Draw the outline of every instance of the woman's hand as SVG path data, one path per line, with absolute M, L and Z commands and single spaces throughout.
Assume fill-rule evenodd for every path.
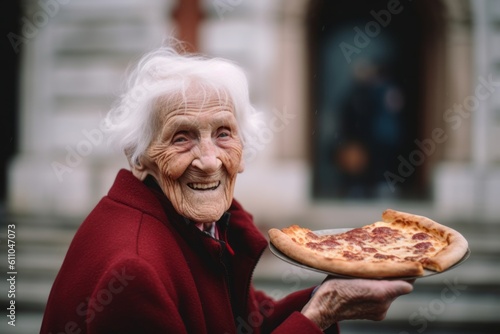
M 383 320 L 392 302 L 401 295 L 410 293 L 413 289 L 412 284 L 406 281 L 399 280 L 389 281 L 385 281 L 358 279 L 327 279 L 317 290 L 311 299 L 302 309 L 302 313 L 324 330 L 333 324 L 342 320 L 353 319 Z

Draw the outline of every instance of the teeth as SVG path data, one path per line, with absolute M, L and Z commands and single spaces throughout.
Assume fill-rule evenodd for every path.
M 220 183 L 220 181 L 215 181 L 217 182 L 205 183 L 189 183 L 188 186 L 193 189 L 198 190 L 202 190 L 213 189 L 217 188 Z

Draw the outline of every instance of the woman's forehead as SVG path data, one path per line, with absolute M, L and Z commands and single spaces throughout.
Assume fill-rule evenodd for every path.
M 234 105 L 228 93 L 223 91 L 190 88 L 184 92 L 164 96 L 158 99 L 157 108 L 163 115 L 169 114 L 171 112 L 183 113 L 182 112 L 190 113 L 194 111 L 201 111 L 216 108 L 226 109 L 232 112 L 234 111 Z
M 163 125 L 167 127 L 176 127 L 189 125 L 197 127 L 207 126 L 209 124 L 216 125 L 236 123 L 233 107 L 229 104 L 220 103 L 220 101 L 215 100 L 211 101 L 206 101 L 202 103 L 186 103 L 173 110 L 166 111 L 162 118 Z
M 171 111 L 177 111 L 181 112 L 184 110 L 189 112 L 194 111 L 201 111 L 209 109 L 223 109 L 233 111 L 233 105 L 228 98 L 220 98 L 217 96 L 208 96 L 201 98 L 196 96 L 194 97 L 189 97 L 180 103 L 176 106 L 172 106 Z
M 199 101 L 189 100 L 184 103 L 166 108 L 162 110 L 162 117 L 163 121 L 176 117 L 197 117 L 195 118 L 204 117 L 210 117 L 223 114 L 227 117 L 234 116 L 234 109 L 232 104 L 227 101 L 223 101 L 215 99 L 211 99 L 204 101 Z

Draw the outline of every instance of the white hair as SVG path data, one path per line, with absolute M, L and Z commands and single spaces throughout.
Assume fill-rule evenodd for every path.
M 167 113 L 187 101 L 187 88 L 194 87 L 200 89 L 203 96 L 215 93 L 222 99 L 221 93 L 233 106 L 240 136 L 244 147 L 255 136 L 259 119 L 259 115 L 250 103 L 247 79 L 242 69 L 230 61 L 219 58 L 210 58 L 197 55 L 181 55 L 172 48 L 168 47 L 162 47 L 143 56 L 131 72 L 125 86 L 124 92 L 116 102 L 103 121 L 104 129 L 108 136 L 108 142 L 115 145 L 125 153 L 131 164 L 136 164 L 150 144 L 158 128 L 158 105 L 167 106 Z

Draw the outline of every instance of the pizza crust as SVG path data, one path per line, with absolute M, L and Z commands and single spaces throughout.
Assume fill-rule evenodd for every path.
M 413 224 L 418 225 L 421 229 L 426 230 L 431 234 L 440 238 L 448 244 L 439 252 L 430 258 L 425 264 L 426 268 L 440 272 L 447 269 L 459 261 L 466 253 L 468 249 L 468 242 L 460 233 L 455 230 L 434 221 L 426 217 L 388 209 L 382 214 L 383 221 L 393 224 L 401 225 L 407 227 Z
M 424 272 L 424 267 L 439 272 L 444 271 L 459 261 L 466 253 L 468 249 L 468 244 L 465 238 L 459 233 L 426 217 L 388 209 L 382 215 L 383 221 L 395 228 L 411 230 L 415 233 L 416 229 L 427 233 L 444 245 L 443 249 L 431 256 L 423 263 L 416 261 L 386 262 L 378 262 L 360 261 L 329 257 L 305 246 L 307 230 L 295 225 L 282 230 L 274 228 L 268 232 L 272 244 L 280 251 L 292 259 L 308 266 L 329 272 L 349 276 L 366 278 L 405 277 L 423 276 Z

